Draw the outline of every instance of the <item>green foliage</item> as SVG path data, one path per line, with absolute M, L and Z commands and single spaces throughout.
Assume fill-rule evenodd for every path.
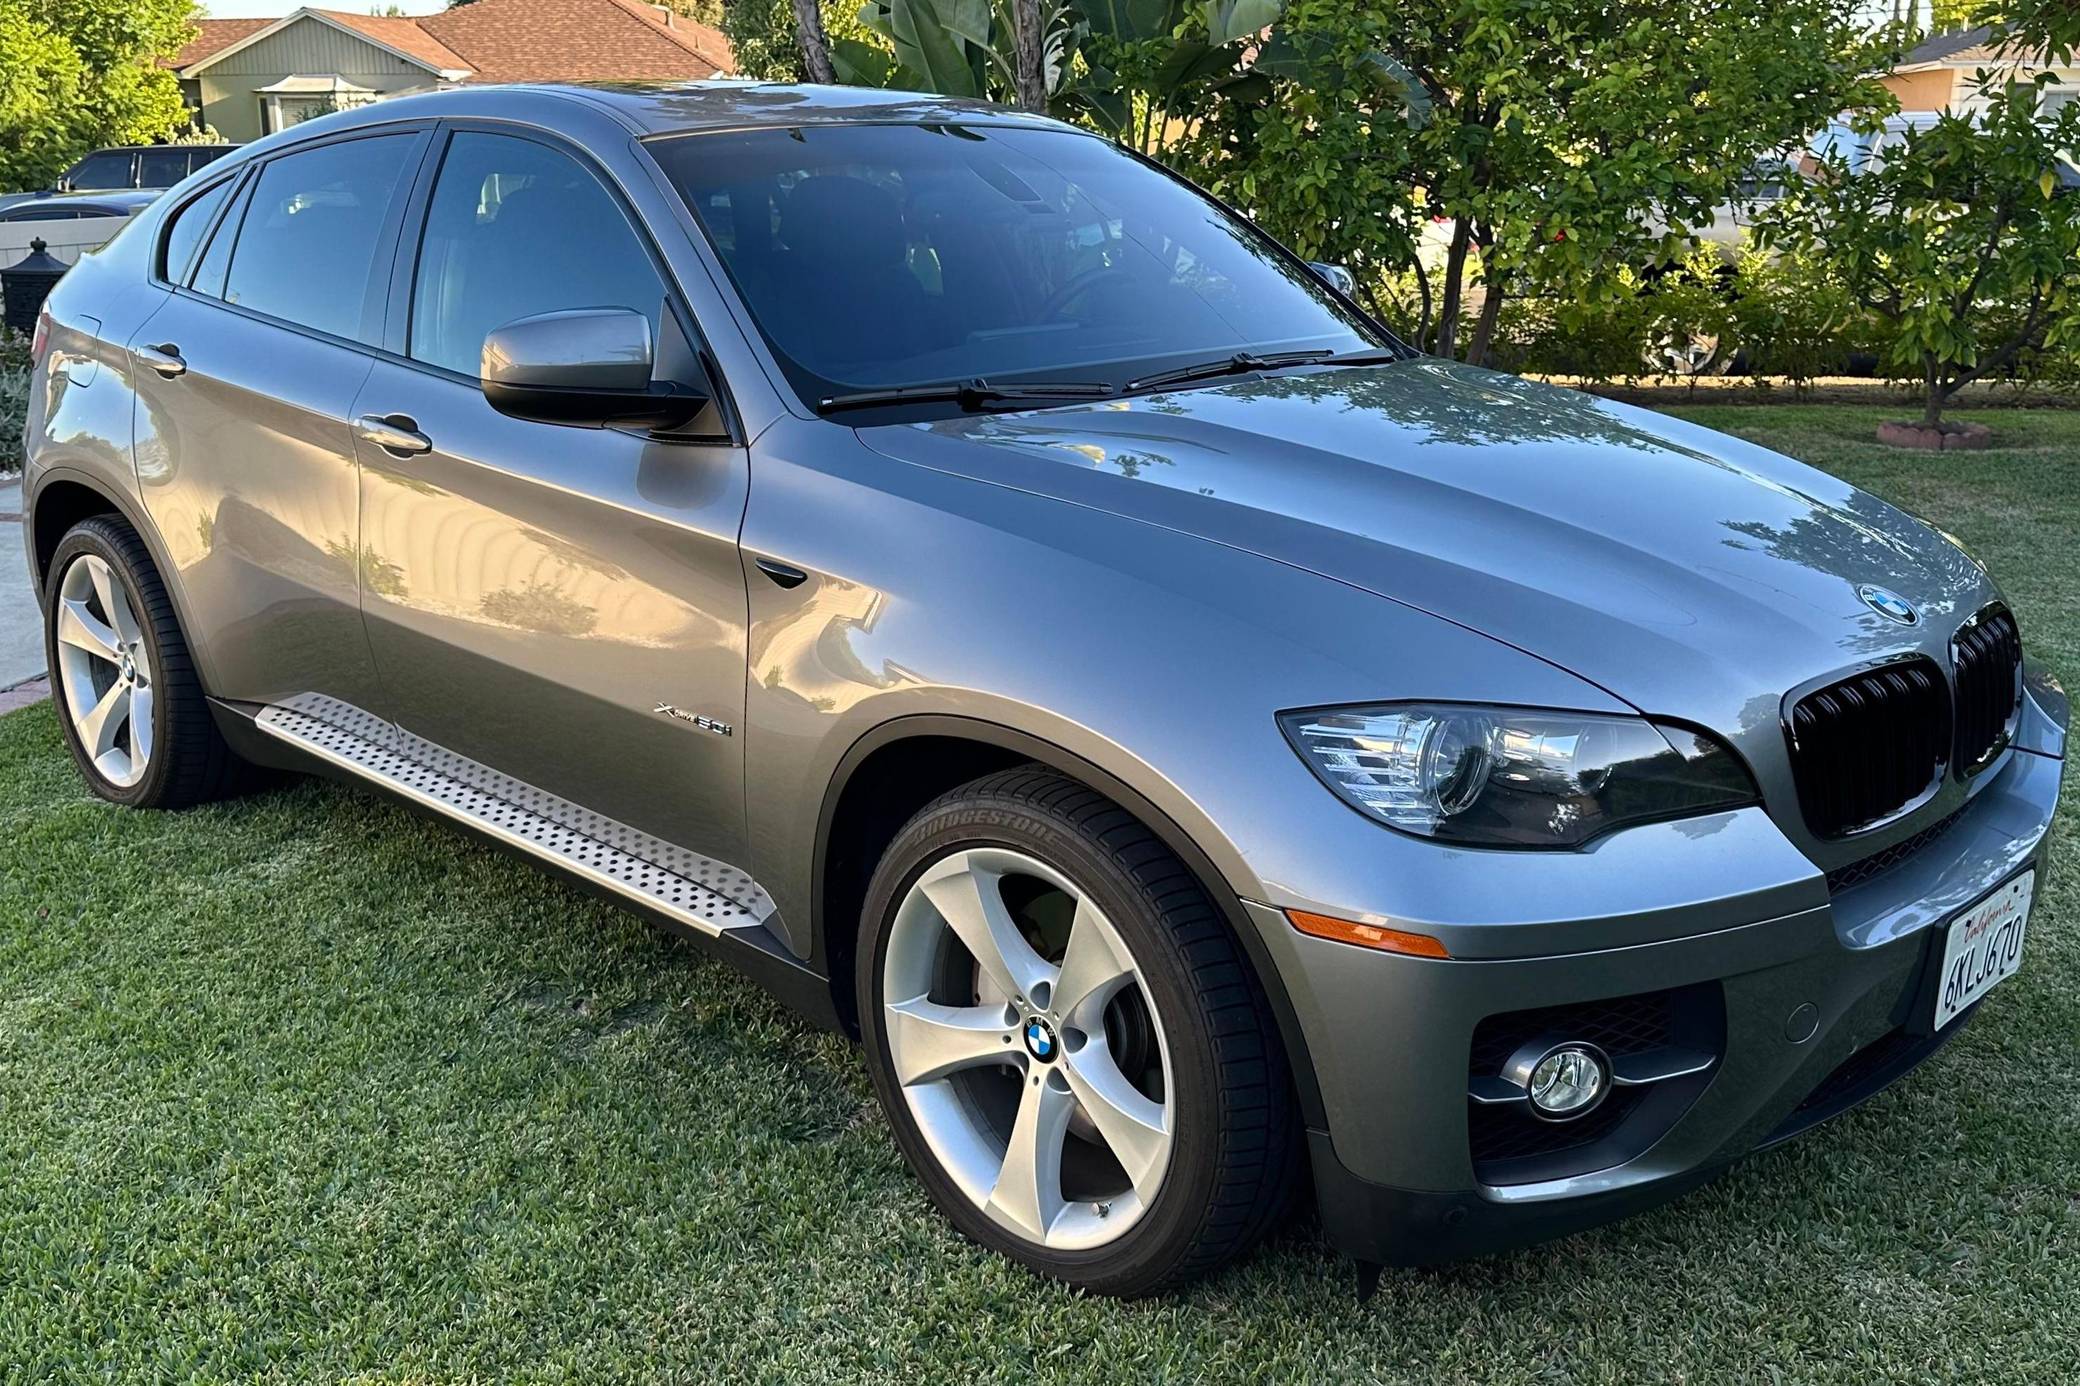
M 1774 244 L 1828 261 L 1850 295 L 1884 324 L 1886 363 L 1925 385 L 1925 422 L 1936 423 L 1949 396 L 1966 383 L 2013 368 L 2025 352 L 2064 351 L 2080 346 L 2080 198 L 2059 193 L 2061 153 L 2080 146 L 2080 109 L 2069 106 L 2054 119 L 2039 114 L 2038 84 L 2022 83 L 1984 90 L 1981 109 L 1944 113 L 1930 128 L 1904 131 L 1875 165 L 1853 175 L 1843 160 L 1781 207 L 1765 229 Z
M 31 364 L 29 353 L 30 339 L 0 326 L 0 474 L 19 471 L 22 465 L 21 445 L 26 424 Z
M 1415 80 L 1427 101 L 1418 119 L 1329 122 L 1335 162 L 1403 193 L 1395 232 L 1404 235 L 1416 211 L 1451 218 L 1455 239 L 1418 335 L 1439 354 L 1458 354 L 1464 340 L 1460 316 L 1477 276 L 1495 315 L 1509 292 L 1545 293 L 1601 302 L 1623 294 L 1616 269 L 1675 261 L 1756 160 L 1795 145 L 1841 110 L 1887 100 L 1869 73 L 1882 68 L 1880 47 L 1852 21 L 1840 0 L 1731 0 L 1699 7 L 1645 0 L 1297 0 L 1278 30 L 1281 40 L 1342 56 L 1341 77 L 1354 53 L 1378 51 Z M 1235 172 L 1224 184 L 1259 190 L 1241 203 L 1280 237 L 1301 239 L 1314 209 L 1279 186 L 1292 150 L 1312 135 L 1322 116 L 1313 74 L 1289 77 L 1272 70 L 1269 92 L 1229 87 L 1215 92 L 1223 153 L 1249 163 L 1265 150 L 1281 162 Z M 1282 124 L 1292 128 L 1268 140 L 1265 130 Z
M 1295 0 L 1247 71 L 1211 83 L 1197 114 L 1167 150 L 1167 160 L 1225 200 L 1242 207 L 1304 257 L 1345 265 L 1370 292 L 1393 272 L 1414 262 L 1425 211 L 1409 194 L 1415 175 L 1415 146 L 1409 127 L 1429 117 L 1424 90 L 1383 54 L 1390 20 L 1385 8 L 1353 10 L 1341 0 Z
M 723 9 L 720 27 L 730 40 L 739 75 L 766 81 L 795 82 L 807 80 L 790 0 L 735 0 Z M 825 30 L 833 50 L 834 62 L 840 62 L 840 80 L 854 83 L 840 57 L 847 54 L 855 64 L 867 63 L 866 53 L 879 50 L 886 62 L 886 44 L 859 20 L 857 0 L 833 0 L 820 6 Z M 855 84 L 891 85 L 882 81 Z
M 189 123 L 174 74 L 160 65 L 193 35 L 194 0 L 0 0 L 0 188 L 23 189 L 46 185 L 79 155 L 98 145 L 151 142 L 177 132 Z

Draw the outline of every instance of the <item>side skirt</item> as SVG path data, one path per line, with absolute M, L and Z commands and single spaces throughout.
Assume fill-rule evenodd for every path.
M 769 896 L 748 874 L 636 830 L 410 734 L 374 714 L 324 695 L 306 694 L 258 708 L 216 703 L 220 725 L 244 723 L 233 743 L 252 740 L 280 753 L 261 756 L 269 763 L 314 769 L 373 788 L 418 810 L 447 819 L 669 929 L 751 976 L 780 1000 L 822 1027 L 837 1027 L 827 980 L 785 950 L 767 926 L 776 910 Z

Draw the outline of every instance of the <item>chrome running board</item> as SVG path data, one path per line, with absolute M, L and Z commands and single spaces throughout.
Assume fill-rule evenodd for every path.
M 263 732 L 354 775 L 367 780 L 710 936 L 759 925 L 775 912 L 772 900 L 748 874 L 654 837 L 433 744 L 355 706 L 324 695 L 303 694 L 264 708 L 253 721 Z

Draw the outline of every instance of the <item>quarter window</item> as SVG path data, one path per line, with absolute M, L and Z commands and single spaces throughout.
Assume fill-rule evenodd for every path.
M 264 165 L 255 181 L 231 255 L 223 293 L 224 300 L 303 326 L 347 338 L 372 340 L 371 274 L 382 243 L 381 231 L 418 136 L 399 134 L 349 140 L 283 156 Z
M 203 235 L 226 196 L 233 180 L 225 180 L 182 206 L 171 218 L 165 240 L 161 270 L 164 277 L 175 283 L 183 283 Z
M 593 175 L 571 158 L 534 140 L 463 131 L 449 145 L 429 207 L 417 271 L 408 349 L 412 358 L 474 378 L 479 374 L 483 340 L 493 330 L 520 317 L 567 309 L 619 306 L 646 314 L 655 340 L 664 296 L 664 285 L 634 228 L 615 200 Z

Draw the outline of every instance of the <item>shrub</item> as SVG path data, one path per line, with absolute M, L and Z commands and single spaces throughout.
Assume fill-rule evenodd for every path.
M 23 463 L 22 444 L 26 424 L 30 370 L 29 339 L 0 326 L 0 474 L 19 471 Z

